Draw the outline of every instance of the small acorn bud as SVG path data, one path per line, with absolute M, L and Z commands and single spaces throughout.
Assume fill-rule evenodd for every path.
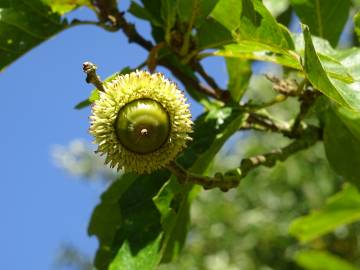
M 104 92 L 100 92 L 100 99 L 95 102 L 92 109 L 90 133 L 94 136 L 95 142 L 98 146 L 97 152 L 106 155 L 105 163 L 120 170 L 131 171 L 139 173 L 149 173 L 166 165 L 176 157 L 190 139 L 189 135 L 192 131 L 192 122 L 189 107 L 183 94 L 174 83 L 169 81 L 160 73 L 151 74 L 144 71 L 137 71 L 126 75 L 119 75 L 109 82 L 104 83 Z

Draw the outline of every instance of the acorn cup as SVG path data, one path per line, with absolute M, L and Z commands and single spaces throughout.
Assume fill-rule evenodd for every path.
M 100 99 L 94 102 L 92 109 L 90 132 L 95 138 L 95 142 L 98 146 L 97 152 L 106 156 L 105 163 L 118 170 L 122 169 L 140 174 L 148 173 L 165 166 L 171 161 L 186 147 L 186 143 L 192 139 L 189 135 L 192 131 L 191 113 L 183 93 L 177 88 L 176 84 L 168 80 L 160 73 L 151 74 L 144 71 L 137 71 L 124 75 L 119 75 L 110 81 L 104 83 L 104 92 L 100 92 Z

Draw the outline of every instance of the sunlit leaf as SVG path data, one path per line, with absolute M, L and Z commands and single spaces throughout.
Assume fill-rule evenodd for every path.
M 41 0 L 42 2 L 51 7 L 52 11 L 55 12 L 56 12 L 62 15 L 75 9 L 81 6 L 91 6 L 91 1 L 89 0 Z
M 338 227 L 347 224 L 360 220 L 360 194 L 356 188 L 350 185 L 346 185 L 342 191 L 329 198 L 323 208 L 317 211 L 314 211 L 308 215 L 294 220 L 290 227 L 290 233 L 303 242 L 308 242 L 334 230 Z
M 281 49 L 264 44 L 256 42 L 249 41 L 245 41 L 237 44 L 232 44 L 226 45 L 221 49 L 213 53 L 213 55 L 226 57 L 227 58 L 237 58 L 245 60 L 247 59 L 252 60 L 257 60 L 271 62 L 287 67 L 299 70 L 303 69 L 302 68 L 300 62 L 300 58 L 295 52 L 291 52 L 287 50 Z
M 355 270 L 358 268 L 341 258 L 325 251 L 309 250 L 305 250 L 297 253 L 295 257 L 296 263 L 302 267 L 307 270 Z
M 360 111 L 360 86 L 358 82 L 349 83 L 330 77 L 325 71 L 315 50 L 308 27 L 304 26 L 303 30 L 305 43 L 304 64 L 304 70 L 308 79 L 316 89 L 320 91 L 324 94 L 329 98 L 340 104 L 356 111 Z

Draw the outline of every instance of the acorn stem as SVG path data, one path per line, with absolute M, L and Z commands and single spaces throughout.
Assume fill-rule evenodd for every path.
M 97 74 L 96 72 L 97 66 L 94 64 L 90 62 L 84 62 L 83 65 L 83 70 L 86 74 L 87 75 L 86 80 L 87 83 L 91 83 L 92 84 L 100 91 L 104 92 L 105 90 L 103 84 L 103 83 L 100 78 Z

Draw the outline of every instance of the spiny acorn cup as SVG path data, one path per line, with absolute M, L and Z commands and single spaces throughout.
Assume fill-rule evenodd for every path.
M 95 137 L 95 142 L 98 146 L 97 152 L 106 156 L 105 163 L 118 170 L 122 169 L 138 173 L 149 173 L 166 165 L 177 156 L 191 139 L 189 135 L 192 131 L 191 113 L 183 93 L 177 88 L 176 84 L 168 80 L 160 73 L 151 74 L 144 71 L 137 71 L 124 75 L 119 75 L 110 81 L 104 83 L 105 92 L 100 92 L 100 99 L 95 101 L 92 108 L 90 132 Z

